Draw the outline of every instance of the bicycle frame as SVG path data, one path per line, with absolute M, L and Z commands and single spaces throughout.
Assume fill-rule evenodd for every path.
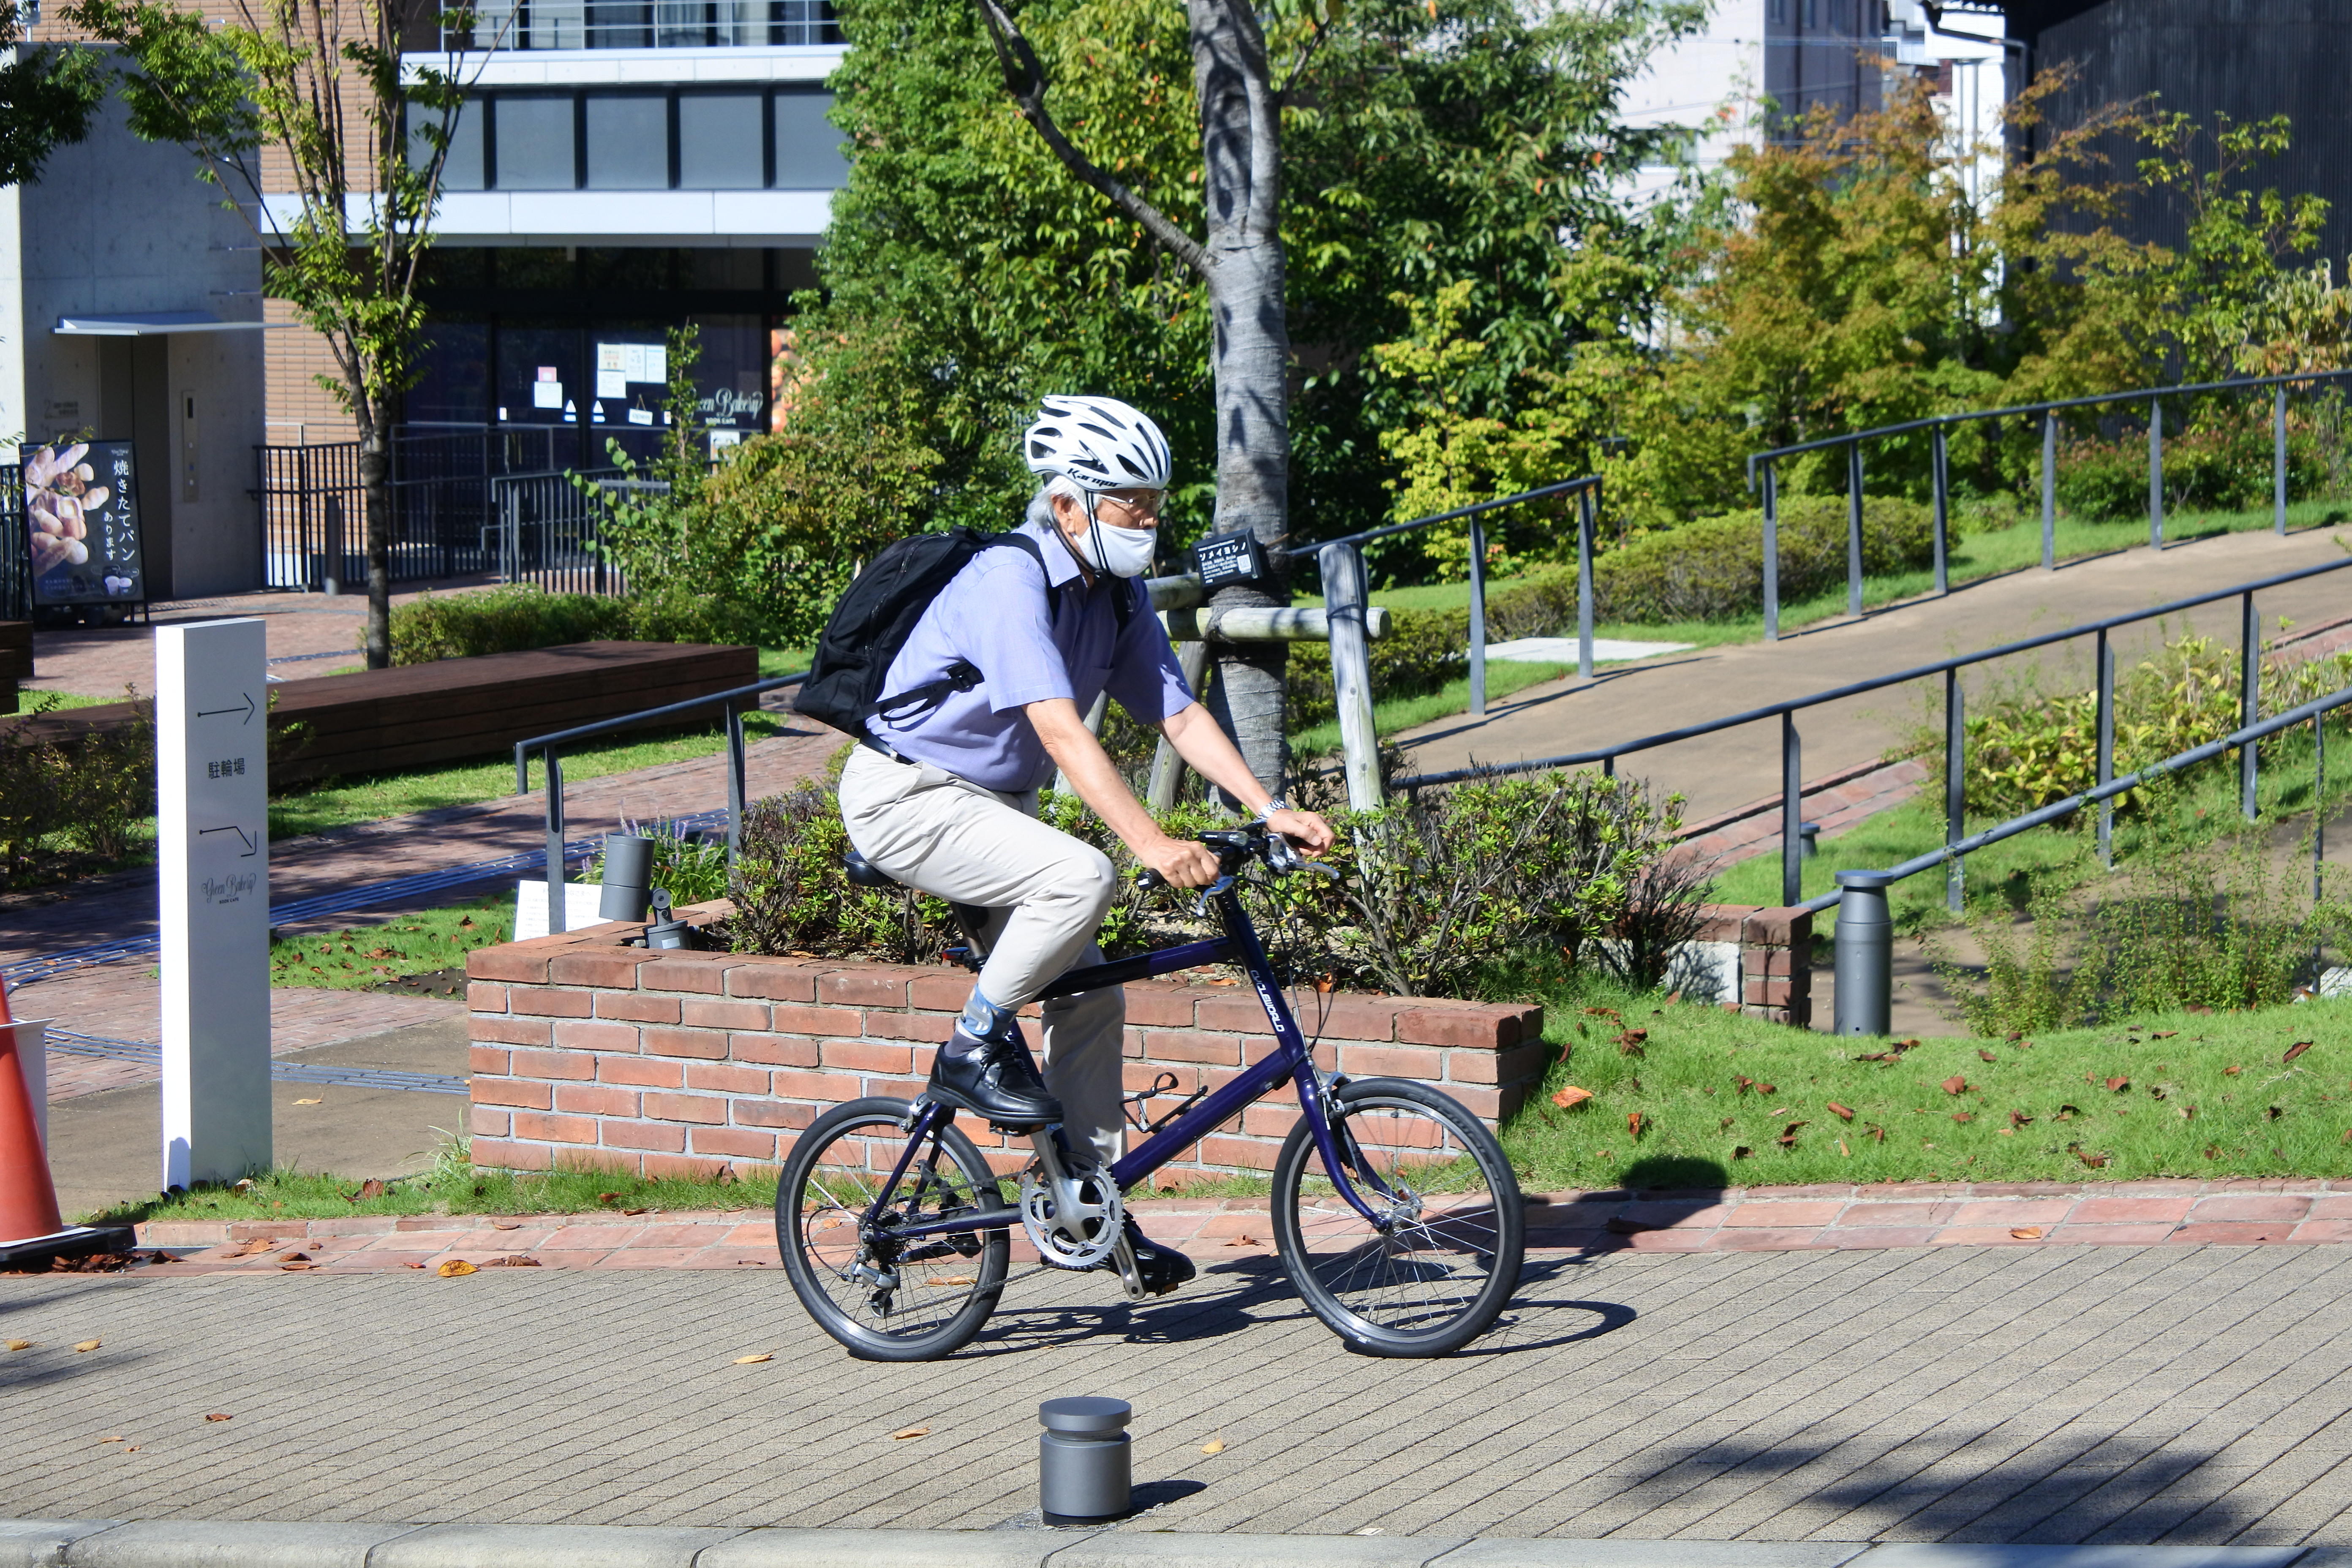
M 1045 989 L 1044 998 L 1073 994 L 1220 962 L 1237 961 L 1244 966 L 1273 1027 L 1277 1048 L 1160 1130 L 1114 1164 L 1110 1173 L 1122 1194 L 1132 1189 L 1211 1131 L 1288 1080 L 1297 1082 L 1300 1105 L 1319 1157 L 1337 1191 L 1364 1219 L 1385 1233 L 1390 1222 L 1360 1195 L 1349 1175 L 1325 1104 L 1326 1085 L 1314 1069 L 1311 1050 L 1297 1026 L 1268 959 L 1227 874 L 1207 891 L 1227 934 L 1220 938 L 1170 948 L 1069 972 Z M 918 1148 L 955 1114 L 950 1108 L 926 1102 L 908 1128 L 909 1137 L 893 1170 L 861 1218 L 861 1230 L 869 1231 L 887 1209 Z M 965 1218 L 936 1220 L 891 1229 L 890 1236 L 899 1241 L 1000 1227 L 1002 1211 L 995 1226 Z M 1390 1195 L 1374 1173 L 1361 1172 L 1358 1176 L 1382 1196 Z

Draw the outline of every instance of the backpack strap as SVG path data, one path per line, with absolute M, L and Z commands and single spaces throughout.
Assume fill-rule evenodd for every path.
M 936 709 L 950 695 L 969 692 L 982 683 L 982 673 L 967 660 L 960 659 L 950 665 L 940 678 L 874 702 L 866 715 L 899 721 Z M 1011 546 L 1022 549 L 1036 561 L 1045 578 L 1050 623 L 1057 619 L 1061 598 L 1060 588 L 1052 580 L 1035 540 L 1013 531 L 987 537 L 974 552 L 994 546 Z M 1119 604 L 1119 623 L 1124 626 L 1129 608 L 1123 596 Z

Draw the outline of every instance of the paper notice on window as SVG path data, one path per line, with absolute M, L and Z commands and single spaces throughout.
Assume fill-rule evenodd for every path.
M 621 399 L 626 396 L 625 374 L 621 371 L 600 368 L 596 374 L 594 395 L 600 399 Z
M 667 378 L 666 361 L 666 348 L 661 345 L 644 345 L 641 350 L 640 374 L 632 375 L 630 379 L 658 384 L 665 383 Z
M 601 342 L 596 345 L 597 369 L 600 373 L 625 373 L 630 367 L 630 357 L 636 345 Z
M 653 422 L 653 413 L 649 410 L 633 407 L 627 411 L 628 421 L 633 425 L 650 426 Z
M 533 407 L 537 408 L 554 409 L 564 407 L 563 384 L 560 381 L 541 380 L 532 383 Z

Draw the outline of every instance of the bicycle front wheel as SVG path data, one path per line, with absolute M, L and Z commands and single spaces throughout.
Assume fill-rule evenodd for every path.
M 1315 1143 L 1304 1118 L 1293 1127 L 1274 1172 L 1272 1225 L 1281 1262 L 1310 1310 L 1354 1351 L 1387 1357 L 1431 1357 L 1456 1351 L 1492 1324 L 1519 1281 L 1525 1219 L 1516 1178 L 1493 1132 L 1451 1098 L 1424 1085 L 1399 1079 L 1370 1079 L 1343 1085 L 1333 1099 L 1333 1132 L 1349 1182 L 1385 1224 L 1370 1224 L 1319 1173 Z
M 796 1142 L 779 1184 L 775 1221 L 782 1258 L 795 1293 L 820 1327 L 860 1358 L 895 1362 L 934 1360 L 950 1354 L 975 1336 L 996 1304 L 1009 1268 L 1010 1241 L 1004 1227 L 896 1241 L 890 1234 L 898 1226 L 994 1210 L 1014 1220 L 979 1148 L 950 1121 L 924 1136 L 871 1232 L 861 1230 L 862 1220 L 907 1146 L 908 1101 L 877 1097 L 849 1102 L 819 1118 Z

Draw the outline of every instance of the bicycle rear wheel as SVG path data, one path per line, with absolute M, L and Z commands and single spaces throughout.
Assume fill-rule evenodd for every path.
M 1472 1114 L 1440 1091 L 1405 1079 L 1369 1079 L 1343 1085 L 1334 1098 L 1333 1130 L 1351 1185 L 1390 1225 L 1376 1228 L 1323 1180 L 1308 1184 L 1309 1166 L 1320 1170 L 1309 1128 L 1303 1119 L 1293 1127 L 1275 1166 L 1272 1224 L 1280 1260 L 1308 1307 L 1354 1351 L 1387 1357 L 1430 1357 L 1452 1352 L 1491 1326 L 1518 1282 L 1523 1252 L 1524 1217 L 1515 1176 L 1495 1136 Z
M 1010 1246 L 1005 1227 L 895 1242 L 887 1233 L 892 1227 L 977 1211 L 1001 1211 L 1005 1222 L 1015 1220 L 982 1154 L 969 1137 L 948 1122 L 924 1137 L 878 1220 L 878 1237 L 861 1237 L 861 1220 L 907 1145 L 908 1101 L 878 1097 L 851 1101 L 824 1115 L 797 1139 L 779 1184 L 775 1217 L 780 1251 L 793 1290 L 820 1327 L 862 1359 L 898 1362 L 940 1359 L 968 1343 L 994 1309 L 1009 1268 Z

